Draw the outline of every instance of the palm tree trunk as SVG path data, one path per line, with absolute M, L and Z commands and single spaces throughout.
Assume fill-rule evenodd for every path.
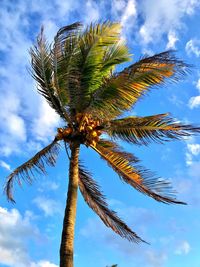
M 78 144 L 73 144 L 72 148 L 71 149 L 71 156 L 69 170 L 69 182 L 68 187 L 67 200 L 64 217 L 63 224 L 62 236 L 60 250 L 60 267 L 73 267 L 73 261 L 74 239 L 74 233 L 76 214 L 77 197 L 78 181 L 78 165 L 79 149 L 80 145 Z

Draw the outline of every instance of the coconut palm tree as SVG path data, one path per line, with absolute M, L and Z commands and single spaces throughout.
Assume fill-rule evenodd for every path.
M 109 22 L 92 24 L 83 30 L 81 23 L 75 23 L 60 29 L 57 34 L 52 45 L 47 42 L 42 30 L 35 45 L 30 49 L 32 74 L 38 85 L 37 91 L 45 98 L 49 104 L 60 116 L 64 123 L 63 128 L 58 128 L 53 142 L 39 152 L 32 158 L 12 172 L 7 179 L 5 188 L 8 199 L 13 202 L 13 188 L 15 181 L 25 181 L 32 182 L 32 170 L 41 173 L 45 173 L 45 164 L 54 166 L 61 142 L 65 145 L 66 151 L 70 148 L 69 163 L 69 180 L 66 207 L 64 217 L 60 253 L 60 267 L 73 267 L 73 252 L 74 232 L 78 187 L 89 207 L 93 209 L 105 224 L 122 237 L 136 243 L 144 241 L 121 220 L 114 211 L 109 209 L 106 200 L 97 183 L 79 158 L 80 147 L 84 145 L 98 153 L 119 176 L 122 180 L 139 191 L 162 203 L 186 204 L 177 200 L 168 181 L 156 177 L 150 172 L 138 164 L 139 160 L 133 155 L 123 150 L 116 142 L 120 140 L 139 145 L 147 145 L 151 142 L 161 143 L 167 140 L 179 139 L 194 133 L 200 132 L 200 128 L 180 123 L 176 121 L 167 114 L 160 114 L 143 117 L 130 116 L 123 117 L 124 112 L 128 111 L 154 86 L 164 85 L 168 80 L 177 82 L 180 77 L 186 74 L 189 66 L 175 57 L 172 51 L 163 52 L 149 57 L 147 56 L 120 71 L 116 71 L 115 67 L 119 64 L 131 61 L 131 56 L 126 45 L 120 35 L 121 29 L 120 24 Z

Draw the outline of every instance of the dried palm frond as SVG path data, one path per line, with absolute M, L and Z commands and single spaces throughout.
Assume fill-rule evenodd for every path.
M 55 139 L 52 143 L 44 148 L 39 152 L 32 158 L 17 168 L 8 176 L 5 187 L 5 192 L 9 201 L 15 202 L 13 196 L 13 186 L 15 181 L 17 181 L 20 186 L 21 184 L 21 180 L 23 180 L 29 183 L 32 183 L 33 179 L 34 176 L 33 171 L 40 173 L 46 174 L 45 165 L 46 164 L 50 166 L 54 166 L 56 162 L 56 160 L 59 150 L 59 145 Z
M 137 243 L 142 241 L 145 242 L 122 221 L 113 210 L 110 210 L 107 205 L 105 197 L 100 190 L 100 189 L 96 182 L 91 178 L 91 174 L 81 166 L 79 166 L 79 187 L 84 199 L 89 206 L 89 207 L 93 209 L 101 219 L 107 227 L 110 227 L 114 232 L 118 234 L 122 237 L 127 239 L 130 241 L 135 242 Z
M 171 184 L 167 181 L 163 179 L 155 177 L 152 173 L 138 165 L 138 160 L 133 157 L 131 158 L 129 153 L 123 152 L 116 144 L 110 145 L 113 142 L 108 142 L 105 140 L 101 140 L 95 147 L 91 146 L 113 169 L 121 178 L 124 181 L 132 186 L 139 191 L 151 197 L 160 202 L 167 203 L 167 204 L 171 203 L 178 204 L 186 204 L 186 203 L 179 201 L 174 197 L 175 193 L 172 189 Z
M 168 117 L 168 113 L 166 114 L 161 114 L 143 117 L 128 117 L 120 119 L 110 121 L 104 129 L 110 136 L 115 138 L 119 138 L 125 141 L 140 145 L 148 145 L 152 141 L 160 143 L 167 141 L 171 139 L 180 139 L 187 136 L 190 136 L 191 134 L 200 133 L 200 127 L 196 127 L 191 125 L 188 125 L 177 122 L 172 118 Z

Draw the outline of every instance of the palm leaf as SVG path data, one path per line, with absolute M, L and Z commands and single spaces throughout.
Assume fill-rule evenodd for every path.
M 77 93 L 75 89 L 77 84 L 77 77 L 81 76 L 77 73 L 76 66 L 76 61 L 78 49 L 78 43 L 79 39 L 80 31 L 82 24 L 78 22 L 67 26 L 60 29 L 54 39 L 54 46 L 52 52 L 53 63 L 54 71 L 54 81 L 57 93 L 60 97 L 62 103 L 66 108 L 68 104 L 73 108 L 76 98 Z
M 50 166 L 54 166 L 56 162 L 56 158 L 58 154 L 58 151 L 59 145 L 55 139 L 52 143 L 44 148 L 39 152 L 32 158 L 17 168 L 8 176 L 5 187 L 5 190 L 8 200 L 15 202 L 13 198 L 13 186 L 16 179 L 21 186 L 21 180 L 23 180 L 29 183 L 32 183 L 33 179 L 32 177 L 34 177 L 33 171 L 40 173 L 46 174 L 45 167 L 45 163 Z
M 37 40 L 37 45 L 36 45 L 30 49 L 32 71 L 32 75 L 33 77 L 36 81 L 38 85 L 38 92 L 46 99 L 49 104 L 62 118 L 67 120 L 69 123 L 69 117 L 65 110 L 63 108 L 61 104 L 58 96 L 56 93 L 55 87 L 53 83 L 52 77 L 53 73 L 53 68 L 51 56 L 51 51 L 50 46 L 45 39 L 44 35 L 43 34 L 43 29 L 42 27 L 41 33 Z
M 109 141 L 101 140 L 95 147 L 91 146 L 113 169 L 121 178 L 124 181 L 132 186 L 139 191 L 153 198 L 158 201 L 165 203 L 186 204 L 183 202 L 179 201 L 174 197 L 174 193 L 169 182 L 163 179 L 159 178 L 155 178 L 152 173 L 138 165 L 138 159 L 133 156 L 131 157 L 130 153 L 123 152 L 115 143 Z
M 82 112 L 89 104 L 93 96 L 93 93 L 100 87 L 103 82 L 105 78 L 110 76 L 111 71 L 113 71 L 115 65 L 130 60 L 130 55 L 127 48 L 120 38 L 120 31 L 121 27 L 119 23 L 106 22 L 102 24 L 91 24 L 85 31 L 82 35 L 79 42 L 80 49 L 79 66 L 81 73 L 80 87 L 81 85 L 80 101 L 78 102 L 82 103 L 79 107 L 79 111 Z
M 106 47 L 105 53 L 104 54 L 102 68 L 99 70 L 106 72 L 104 71 L 112 72 L 114 71 L 117 64 L 125 63 L 126 62 L 131 60 L 131 54 L 130 54 L 126 45 L 125 42 L 120 39 L 113 44 L 113 45 Z
M 93 100 L 90 104 L 89 112 L 94 115 L 99 114 L 105 118 L 113 118 L 119 115 L 124 111 L 129 110 L 137 101 L 140 97 L 144 95 L 153 86 L 157 86 L 165 84 L 167 80 L 175 82 L 182 76 L 186 74 L 189 66 L 183 62 L 175 58 L 172 51 L 167 51 L 153 56 L 144 58 L 137 62 L 126 68 L 122 71 L 113 75 L 109 79 L 105 79 L 103 85 L 97 90 L 93 96 Z M 106 114 L 105 114 L 104 110 L 107 110 Z
M 127 239 L 130 241 L 135 242 L 137 243 L 142 241 L 146 242 L 139 237 L 138 237 L 136 233 L 131 230 L 117 215 L 116 212 L 113 211 L 109 209 L 105 198 L 96 182 L 91 178 L 91 174 L 82 167 L 79 166 L 79 187 L 84 199 L 85 199 L 86 203 L 94 210 L 104 223 L 106 226 L 111 228 L 111 229 L 122 237 Z
M 193 133 L 200 133 L 200 128 L 189 125 L 185 125 L 177 122 L 173 119 L 169 117 L 167 113 L 165 114 L 160 114 L 151 116 L 143 117 L 129 117 L 121 119 L 111 120 L 104 129 L 110 136 L 115 138 L 119 138 L 128 142 L 132 142 L 139 145 L 148 145 L 152 141 L 162 143 L 163 141 L 167 141 L 171 139 L 180 139 L 183 137 L 189 136 Z

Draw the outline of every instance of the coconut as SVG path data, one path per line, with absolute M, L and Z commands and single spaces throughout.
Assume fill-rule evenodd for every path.
M 96 131 L 92 131 L 90 134 L 90 135 L 92 138 L 97 137 L 97 132 Z

